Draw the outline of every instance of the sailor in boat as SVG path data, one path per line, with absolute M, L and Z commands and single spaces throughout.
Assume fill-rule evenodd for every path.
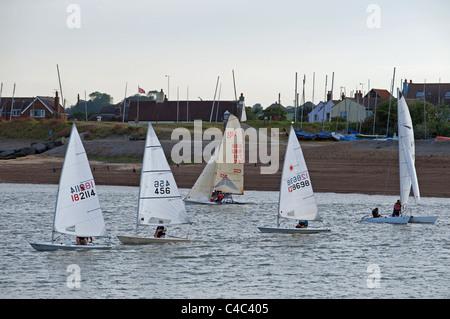
M 156 238 L 165 238 L 166 232 L 166 228 L 164 226 L 160 225 L 161 226 L 157 226 L 154 236 Z M 161 220 L 158 222 L 161 224 L 163 224 L 163 221 Z
M 308 221 L 306 220 L 299 220 L 298 224 L 294 227 L 299 228 L 307 228 L 308 226 Z
M 396 217 L 400 216 L 401 208 L 401 202 L 402 201 L 398 200 L 397 201 L 394 205 L 393 214 L 392 212 L 392 217 Z
M 221 203 L 225 196 L 224 195 L 221 191 L 217 191 L 215 190 L 212 195 L 211 200 L 213 202 L 218 202 Z
M 377 218 L 382 217 L 379 212 L 378 208 L 376 208 L 372 210 L 372 214 L 374 218 Z
M 88 243 L 88 237 L 76 237 L 77 246 L 78 245 L 87 245 Z M 90 239 L 89 243 L 93 243 L 92 238 L 91 236 Z

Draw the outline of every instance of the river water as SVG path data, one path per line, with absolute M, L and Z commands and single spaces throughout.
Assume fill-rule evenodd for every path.
M 50 240 L 57 185 L 0 184 L 0 270 L 0 298 L 161 298 L 165 299 L 244 298 L 268 299 L 315 298 L 449 298 L 450 235 L 449 231 L 450 198 L 423 198 L 419 204 L 413 204 L 418 215 L 439 215 L 435 225 L 398 225 L 366 223 L 359 221 L 377 205 L 385 215 L 389 213 L 397 197 L 354 194 L 316 193 L 317 204 L 325 225 L 331 228 L 331 232 L 307 235 L 263 234 L 255 226 L 275 226 L 278 192 L 249 191 L 234 199 L 247 204 L 241 205 L 207 206 L 187 205 L 187 212 L 195 224 L 170 231 L 188 234 L 192 242 L 172 244 L 139 246 L 122 245 L 115 236 L 133 234 L 135 228 L 138 187 L 96 186 L 113 248 L 105 251 L 67 251 L 37 252 L 28 243 L 34 241 L 46 241 Z M 188 193 L 188 189 L 181 189 L 182 196 Z

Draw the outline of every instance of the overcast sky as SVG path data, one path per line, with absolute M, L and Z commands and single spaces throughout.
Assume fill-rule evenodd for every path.
M 340 90 L 345 87 L 347 95 L 356 89 L 367 91 L 367 87 L 390 89 L 394 66 L 396 69 L 396 86 L 405 78 L 418 82 L 450 82 L 450 2 L 446 0 L 392 0 L 386 1 L 342 0 L 338 1 L 324 0 L 304 1 L 298 0 L 126 0 L 53 1 L 49 0 L 0 0 L 0 80 L 3 84 L 2 96 L 11 96 L 14 82 L 16 83 L 16 96 L 52 96 L 59 88 L 56 64 L 59 67 L 66 106 L 76 103 L 77 93 L 83 100 L 85 92 L 98 91 L 112 95 L 116 103 L 123 99 L 127 82 L 127 96 L 137 93 L 138 85 L 146 91 L 164 89 L 170 100 L 176 100 L 178 88 L 180 100 L 186 100 L 189 89 L 189 100 L 213 99 L 218 76 L 221 87 L 221 100 L 234 100 L 232 70 L 234 70 L 237 94 L 244 93 L 247 107 L 259 103 L 266 107 L 277 100 L 280 93 L 283 106 L 293 105 L 295 96 L 295 73 L 298 72 L 298 94 L 302 95 L 302 78 L 306 76 L 306 100 L 311 100 L 313 93 L 313 74 L 315 72 L 314 103 L 325 98 L 325 79 L 328 75 L 327 90 L 331 90 L 331 78 L 334 71 L 334 99 L 338 99 Z

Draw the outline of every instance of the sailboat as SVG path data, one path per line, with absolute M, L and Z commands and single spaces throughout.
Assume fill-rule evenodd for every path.
M 400 94 L 398 90 L 398 103 L 397 107 L 398 111 L 398 142 L 399 164 L 400 186 L 400 195 L 401 207 L 400 216 L 394 217 L 390 216 L 386 217 L 366 217 L 362 218 L 362 221 L 371 222 L 403 224 L 410 223 L 433 223 L 437 220 L 437 216 L 412 216 L 408 214 L 408 203 L 412 186 L 415 201 L 420 201 L 420 194 L 418 181 L 415 166 L 415 148 L 413 126 L 408 106 L 403 96 L 400 97 Z
M 138 200 L 138 204 L 136 224 L 136 234 L 133 236 L 117 236 L 120 241 L 124 244 L 147 244 L 158 243 L 181 242 L 189 241 L 189 238 L 169 237 L 147 237 L 139 236 L 139 227 L 152 226 L 164 227 L 181 224 L 191 224 L 172 172 L 165 156 L 163 149 L 151 124 L 149 122 L 147 132 L 141 174 Z
M 244 193 L 244 170 L 245 148 L 243 131 L 239 122 L 236 116 L 230 114 L 221 143 L 215 153 L 211 157 L 200 176 L 184 199 L 186 204 L 240 204 L 233 200 L 232 194 L 241 195 Z
M 259 231 L 263 232 L 280 233 L 289 233 L 293 234 L 298 233 L 306 234 L 313 233 L 327 232 L 332 231 L 328 228 L 318 228 L 308 227 L 304 228 L 284 227 L 280 227 L 280 218 L 283 218 L 306 221 L 321 221 L 316 204 L 310 176 L 304 158 L 301 147 L 293 128 L 291 125 L 283 166 L 280 187 L 278 206 L 277 221 L 276 227 L 270 227 L 258 226 Z
M 55 208 L 51 241 L 40 243 L 35 242 L 30 244 L 35 250 L 55 250 L 59 249 L 70 250 L 105 249 L 113 247 L 108 244 L 92 244 L 80 245 L 70 242 L 63 243 L 59 242 L 55 238 L 55 233 L 71 235 L 81 238 L 98 237 L 106 237 L 106 229 L 93 177 L 85 150 L 75 125 L 73 124 L 66 152 L 59 183 Z

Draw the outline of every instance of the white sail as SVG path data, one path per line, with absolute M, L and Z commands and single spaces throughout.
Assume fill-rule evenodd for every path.
M 212 195 L 213 182 L 215 169 L 216 168 L 215 153 L 210 159 L 197 180 L 190 191 L 186 196 L 185 200 L 199 202 L 210 202 Z
M 215 171 L 213 182 L 213 190 L 221 191 L 225 193 L 238 194 L 244 194 L 244 171 L 245 149 L 243 130 L 242 129 L 238 119 L 234 115 L 230 115 L 225 129 L 221 144 L 219 147 L 216 160 Z
M 212 192 L 216 190 L 226 193 L 237 194 L 244 194 L 244 173 L 245 147 L 243 131 L 238 120 L 234 115 L 230 115 L 221 143 L 216 150 L 210 159 L 190 191 L 185 198 L 186 201 L 205 203 L 210 202 L 212 196 Z
M 415 199 L 420 200 L 420 195 L 415 167 L 415 148 L 413 128 L 411 117 L 407 104 L 403 96 L 398 99 L 398 114 L 399 156 L 400 191 L 400 198 L 402 205 L 402 211 L 406 208 L 412 185 Z
M 102 236 L 106 235 L 106 229 L 91 169 L 81 140 L 75 125 L 73 124 L 69 142 L 67 148 L 59 184 L 56 204 L 53 230 L 59 232 L 83 237 Z
M 304 158 L 301 147 L 292 126 L 291 127 L 283 165 L 279 199 L 279 216 L 287 218 L 303 220 L 319 220 L 320 218 L 316 204 L 309 174 Z
M 161 220 L 166 225 L 190 223 L 186 210 L 171 170 L 168 163 L 161 145 L 157 137 L 151 124 L 149 122 L 148 127 L 145 147 L 141 174 L 138 209 L 138 225 L 157 225 Z
M 248 120 L 247 119 L 245 106 L 243 103 L 241 111 L 241 115 L 240 122 L 244 122 Z

